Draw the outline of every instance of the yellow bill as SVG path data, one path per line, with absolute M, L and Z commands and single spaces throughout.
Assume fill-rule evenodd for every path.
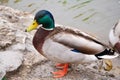
M 26 32 L 29 32 L 37 28 L 38 24 L 35 19 L 32 24 L 26 29 Z

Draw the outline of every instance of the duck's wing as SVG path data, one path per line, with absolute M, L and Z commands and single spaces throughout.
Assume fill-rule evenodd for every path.
M 54 40 L 54 41 L 59 43 L 72 49 L 78 50 L 80 52 L 86 54 L 97 54 L 105 50 L 106 45 L 105 45 L 97 40 L 92 36 L 88 35 L 88 34 L 78 30 L 69 28 L 65 28 L 57 27 L 53 32 L 53 34 L 55 35 L 50 38 Z
M 120 19 L 119 22 L 117 22 L 113 28 L 111 30 L 109 34 L 109 42 L 112 47 L 120 53 Z

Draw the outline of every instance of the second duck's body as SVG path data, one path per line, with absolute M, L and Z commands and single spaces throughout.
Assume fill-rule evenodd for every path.
M 120 53 L 120 20 L 119 20 L 114 27 L 110 30 L 109 37 L 109 41 L 111 45 L 116 51 L 116 52 Z

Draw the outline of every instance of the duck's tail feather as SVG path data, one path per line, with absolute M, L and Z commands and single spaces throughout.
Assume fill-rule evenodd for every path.
M 105 49 L 104 51 L 100 53 L 95 55 L 98 59 L 111 59 L 115 58 L 119 56 L 120 55 L 113 50 L 111 49 Z

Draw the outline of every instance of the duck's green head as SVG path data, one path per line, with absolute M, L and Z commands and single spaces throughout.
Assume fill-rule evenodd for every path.
M 37 12 L 34 18 L 34 20 L 32 24 L 25 30 L 28 32 L 29 32 L 35 29 L 40 25 L 43 25 L 41 27 L 46 30 L 53 30 L 55 26 L 54 21 L 54 19 L 52 15 L 49 11 L 45 10 L 41 10 Z

